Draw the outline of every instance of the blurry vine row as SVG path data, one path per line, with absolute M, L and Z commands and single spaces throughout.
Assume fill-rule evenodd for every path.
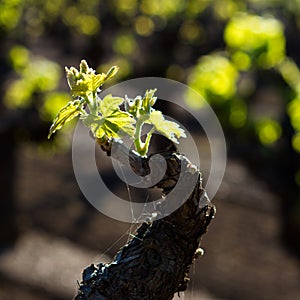
M 0 5 L 0 88 L 1 94 L 0 111 L 1 158 L 6 169 L 6 178 L 0 177 L 1 182 L 12 180 L 14 172 L 14 150 L 18 143 L 26 141 L 37 142 L 42 152 L 53 152 L 65 147 L 65 138 L 60 135 L 51 143 L 46 140 L 49 124 L 58 108 L 69 101 L 68 89 L 65 83 L 63 66 L 77 65 L 83 57 L 100 72 L 107 71 L 111 65 L 118 65 L 121 69 L 114 81 L 144 76 L 162 76 L 185 83 L 200 93 L 217 113 L 226 135 L 230 156 L 244 160 L 255 174 L 267 182 L 272 190 L 282 197 L 283 237 L 292 250 L 300 256 L 300 240 L 292 238 L 300 234 L 300 75 L 299 67 L 300 57 L 300 0 L 283 1 L 277 0 L 214 0 L 87 0 L 1 0 Z M 12 209 L 13 193 L 11 183 L 11 190 L 0 188 L 0 193 L 6 200 L 5 209 Z M 187 105 L 200 108 L 204 103 L 190 101 L 187 96 Z M 7 220 L 0 218 L 6 224 Z

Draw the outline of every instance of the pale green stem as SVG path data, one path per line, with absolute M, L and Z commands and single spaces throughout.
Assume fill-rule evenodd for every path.
M 97 115 L 98 108 L 97 99 L 97 94 L 93 92 L 91 96 L 89 95 L 85 95 L 85 99 L 89 109 L 90 113 L 90 114 Z
M 141 135 L 142 127 L 144 122 L 142 118 L 141 118 L 137 120 L 136 125 L 136 129 L 134 137 L 134 142 L 136 149 L 136 150 L 140 155 L 143 150 L 144 143 L 141 141 Z
M 147 156 L 145 155 L 147 154 L 150 143 L 151 138 L 153 133 L 154 133 L 155 129 L 154 125 L 149 132 L 147 134 L 146 139 L 143 146 L 142 153 L 141 155 L 143 156 Z

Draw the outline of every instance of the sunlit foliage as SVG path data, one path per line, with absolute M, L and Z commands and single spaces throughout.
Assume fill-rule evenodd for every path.
M 273 120 L 268 119 L 264 119 L 256 123 L 256 129 L 260 140 L 262 144 L 268 145 L 273 143 L 278 140 L 281 134 L 281 127 L 279 123 Z
M 205 56 L 201 58 L 191 74 L 189 80 L 189 85 L 194 89 L 200 93 L 205 99 L 209 99 L 211 103 L 212 102 L 220 102 L 224 101 L 229 100 L 235 95 L 236 91 L 236 82 L 238 73 L 234 65 L 225 57 L 218 54 L 214 54 L 209 56 Z
M 196 90 L 212 105 L 222 107 L 220 118 L 229 126 L 234 128 L 253 127 L 261 144 L 267 146 L 273 145 L 280 139 L 282 132 L 280 121 L 280 115 L 274 119 L 266 112 L 257 117 L 250 113 L 252 105 L 248 98 L 255 90 L 255 82 L 251 80 L 253 70 L 268 70 L 278 72 L 293 93 L 297 96 L 288 103 L 286 111 L 290 118 L 295 132 L 292 143 L 294 149 L 299 152 L 300 112 L 300 72 L 298 67 L 292 59 L 286 56 L 284 29 L 282 23 L 274 17 L 268 16 L 261 16 L 239 12 L 229 19 L 224 29 L 225 52 L 205 56 L 200 58 L 198 62 L 192 69 L 188 78 L 189 86 Z M 194 107 L 195 103 L 191 103 Z M 282 111 L 282 115 L 286 112 Z
M 12 109 L 23 108 L 27 108 L 35 104 L 41 112 L 44 118 L 51 119 L 56 112 L 55 106 L 67 102 L 69 97 L 68 94 L 60 92 L 56 92 L 61 79 L 61 67 L 55 63 L 42 57 L 31 55 L 28 49 L 19 45 L 12 48 L 9 54 L 11 63 L 17 75 L 15 79 L 11 80 L 4 96 L 4 102 L 8 108 Z M 55 99 L 53 106 L 49 105 L 50 99 Z
M 57 88 L 60 78 L 60 67 L 53 62 L 40 57 L 30 57 L 28 50 L 21 46 L 15 46 L 10 52 L 11 61 L 19 78 L 15 79 L 9 86 L 5 95 L 5 104 L 10 108 L 27 107 L 31 105 L 34 98 L 34 93 L 42 92 L 47 92 L 55 90 Z
M 274 66 L 285 57 L 285 39 L 281 22 L 271 17 L 263 17 L 255 15 L 250 15 L 245 13 L 241 13 L 231 19 L 227 25 L 224 34 L 224 38 L 229 49 L 234 52 L 238 51 L 239 55 L 237 61 L 243 67 L 249 67 L 250 60 L 262 67 L 269 68 Z
M 160 68 L 160 75 L 187 83 L 204 97 L 217 111 L 223 126 L 231 129 L 245 136 L 254 134 L 263 147 L 273 147 L 282 137 L 281 123 L 284 114 L 288 115 L 294 134 L 291 144 L 295 151 L 299 152 L 300 112 L 300 72 L 296 62 L 286 55 L 286 46 L 284 22 L 279 21 L 289 15 L 300 29 L 300 5 L 298 0 L 283 1 L 277 0 L 95 0 L 88 1 L 54 0 L 3 0 L 0 4 L 0 33 L 6 42 L 5 49 L 9 54 L 4 58 L 11 69 L 5 81 L 5 91 L 4 104 L 11 109 L 25 109 L 34 106 L 40 111 L 42 120 L 52 115 L 55 110 L 69 100 L 64 87 L 60 86 L 62 72 L 56 60 L 59 56 L 43 50 L 44 42 L 49 34 L 58 35 L 59 39 L 66 40 L 70 45 L 59 51 L 69 53 L 75 51 L 77 56 L 86 56 L 85 51 L 97 57 L 97 70 L 105 69 L 111 65 L 120 65 L 120 73 L 110 83 L 133 76 L 139 71 L 139 75 L 153 67 L 151 76 Z M 286 86 L 281 115 L 271 116 L 265 110 L 258 119 L 251 113 L 257 87 L 257 74 L 261 71 L 279 75 Z M 203 103 L 191 101 L 194 107 L 200 107 Z M 223 44 L 214 39 L 220 39 L 223 33 Z M 49 45 L 57 50 L 61 45 Z M 50 102 L 59 103 L 51 108 Z

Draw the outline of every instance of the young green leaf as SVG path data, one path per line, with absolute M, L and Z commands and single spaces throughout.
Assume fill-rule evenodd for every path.
M 126 111 L 133 115 L 134 117 L 139 118 L 141 115 L 150 114 L 152 107 L 155 103 L 157 99 L 158 98 L 153 96 L 156 91 L 156 89 L 152 89 L 150 90 L 146 90 L 144 97 L 139 96 L 135 97 L 137 98 L 131 99 L 126 96 L 125 97 L 125 107 Z
M 146 113 L 150 113 L 151 109 L 151 108 L 155 103 L 157 99 L 157 97 L 154 97 L 154 95 L 157 90 L 158 89 L 149 89 L 151 90 L 146 90 L 145 94 L 142 100 L 142 108 L 145 112 Z
M 135 97 L 137 98 L 132 99 L 125 95 L 125 110 L 134 117 L 137 118 L 140 116 L 140 112 L 142 100 L 142 97 L 140 96 Z
M 100 116 L 89 114 L 83 118 L 83 124 L 89 128 L 90 128 L 95 137 L 100 138 L 102 138 L 105 134 L 105 132 L 103 128 L 102 127 L 105 120 L 105 119 Z
M 132 137 L 134 135 L 135 129 L 134 125 L 135 121 L 129 113 L 120 110 L 120 105 L 123 105 L 124 99 L 120 97 L 114 97 L 110 94 L 104 97 L 100 102 L 99 107 L 99 111 L 105 119 L 104 123 L 106 128 L 110 133 L 106 135 L 114 137 L 119 137 L 123 136 L 127 134 Z
M 112 114 L 114 111 L 119 110 L 120 110 L 120 105 L 122 105 L 124 101 L 124 99 L 120 97 L 114 97 L 110 94 L 108 95 L 107 95 L 100 101 L 99 106 L 99 112 L 104 116 L 106 116 Z
M 170 121 L 166 120 L 163 115 L 162 112 L 158 111 L 152 111 L 150 114 L 150 119 L 146 122 L 151 124 L 155 127 L 156 131 L 160 132 L 163 135 L 172 141 L 178 144 L 178 142 L 177 138 L 183 137 L 187 137 L 184 131 L 177 123 Z
M 134 123 L 135 125 L 135 121 L 128 113 L 121 111 L 117 111 L 110 115 L 111 116 L 106 116 L 105 119 L 105 126 L 116 133 L 116 135 L 112 135 L 112 137 L 122 137 L 126 135 L 129 135 L 130 137 L 134 137 L 135 130 Z
M 102 139 L 105 135 L 109 138 L 121 138 L 126 135 L 133 136 L 135 131 L 134 125 L 135 121 L 128 113 L 120 111 L 116 111 L 109 115 L 103 116 L 88 115 L 87 117 L 83 119 L 83 123 L 90 128 L 95 137 Z
M 80 115 L 85 125 L 90 128 L 94 136 L 102 142 L 112 138 L 121 138 L 128 135 L 133 138 L 136 150 L 142 156 L 146 157 L 152 135 L 156 130 L 172 141 L 178 144 L 178 138 L 182 137 L 186 137 L 184 130 L 176 123 L 165 119 L 162 113 L 152 108 L 158 98 L 154 96 L 156 89 L 146 90 L 144 97 L 138 96 L 133 99 L 117 97 L 115 97 L 110 94 L 101 99 L 97 93 L 102 84 L 117 73 L 118 67 L 114 66 L 109 69 L 107 73 L 96 74 L 95 70 L 89 67 L 86 61 L 82 60 L 78 70 L 73 67 L 66 69 L 68 83 L 73 97 L 78 99 L 69 103 L 59 111 L 50 129 L 48 138 L 57 130 L 61 128 L 65 123 Z M 144 141 L 142 139 L 142 128 L 145 123 L 154 125 L 148 132 Z M 87 112 L 82 108 L 87 104 Z M 120 108 L 124 103 L 125 111 Z
M 99 106 L 98 111 L 99 115 L 95 115 L 91 114 L 83 118 L 83 123 L 92 130 L 94 136 L 101 139 L 104 135 L 110 138 L 120 138 L 126 135 L 133 137 L 135 130 L 135 126 L 134 128 L 135 121 L 129 113 L 120 110 L 120 106 L 124 101 L 124 99 L 119 97 L 114 97 L 110 94 L 99 101 Z
M 134 136 L 134 143 L 137 151 L 141 156 L 146 156 L 150 143 L 151 138 L 155 130 L 159 132 L 175 143 L 179 143 L 178 142 L 177 138 L 182 137 L 186 137 L 184 131 L 177 123 L 166 120 L 161 112 L 152 108 L 158 98 L 154 96 L 156 89 L 146 90 L 144 97 L 137 96 L 136 98 L 132 99 L 125 97 L 125 107 L 126 111 L 135 117 L 136 121 L 136 128 Z M 152 124 L 153 128 L 148 132 L 144 143 L 141 139 L 142 128 L 145 123 Z
M 112 66 L 108 71 L 106 74 L 107 79 L 111 78 L 115 76 L 119 69 L 119 67 L 117 66 Z
M 82 79 L 77 80 L 75 84 L 72 88 L 71 90 L 72 94 L 73 97 L 77 97 L 79 96 L 83 97 L 89 93 L 96 93 L 99 87 L 103 84 L 106 79 L 106 75 L 105 73 L 99 74 L 90 73 L 88 74 L 82 74 Z
M 80 68 L 79 72 L 76 68 L 72 67 L 70 69 L 66 67 L 66 71 L 68 83 L 73 97 L 83 97 L 90 93 L 96 93 L 100 87 L 106 80 L 113 77 L 118 71 L 118 67 L 114 66 L 109 69 L 107 73 L 96 74 L 95 70 L 89 67 L 86 61 L 82 60 L 80 64 Z
M 71 90 L 72 90 L 78 80 L 81 79 L 81 76 L 79 72 L 76 68 L 72 67 L 70 69 L 66 67 L 65 66 L 66 75 L 68 84 Z
M 82 109 L 83 103 L 81 100 L 73 100 L 75 101 L 71 101 L 61 109 L 60 110 L 54 119 L 53 123 L 50 128 L 48 136 L 48 138 L 50 138 L 52 134 L 56 132 L 58 130 L 66 123 L 70 121 L 82 113 Z
M 79 70 L 80 74 L 88 74 L 90 70 L 90 69 L 86 61 L 87 60 L 81 60 L 79 68 L 80 72 Z

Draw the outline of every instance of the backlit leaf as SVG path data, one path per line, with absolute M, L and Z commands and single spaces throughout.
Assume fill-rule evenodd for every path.
M 113 127 L 116 133 L 117 133 L 118 137 L 121 137 L 127 134 L 132 137 L 134 136 L 135 130 L 135 126 L 134 128 L 135 120 L 127 113 L 122 111 L 118 111 L 113 114 L 110 115 L 105 118 L 106 123 L 108 122 L 107 126 L 110 126 L 113 130 Z M 112 124 L 114 125 L 112 127 L 111 123 Z
M 90 114 L 83 119 L 84 126 L 85 125 L 90 128 L 96 138 L 101 138 L 105 135 L 105 131 L 103 127 L 104 119 L 104 118 Z
M 110 114 L 105 115 L 101 116 L 96 116 L 91 114 L 84 118 L 83 122 L 86 126 L 90 128 L 96 138 L 102 138 L 105 134 L 109 138 L 120 138 L 126 135 L 133 137 L 135 130 L 134 124 L 135 120 L 127 113 L 120 110 L 116 110 Z
M 152 111 L 148 122 L 155 126 L 155 129 L 163 135 L 172 141 L 176 143 L 178 143 L 177 137 L 178 138 L 183 137 L 187 137 L 184 131 L 177 123 L 170 121 L 166 120 L 163 115 L 160 111 Z
M 99 108 L 100 106 L 100 112 L 103 116 L 107 116 L 113 113 L 114 111 L 119 110 L 119 106 L 124 102 L 124 99 L 120 97 L 114 97 L 110 94 L 106 96 L 100 101 Z
M 106 74 L 107 79 L 114 77 L 119 70 L 119 67 L 115 66 L 113 66 L 113 68 L 112 66 Z
M 75 100 L 70 102 L 61 109 L 56 116 L 50 129 L 48 137 L 50 139 L 51 135 L 61 128 L 64 124 L 70 121 L 74 118 L 81 114 L 82 110 L 82 105 L 83 105 L 82 101 L 79 100 Z
M 143 109 L 147 112 L 149 112 L 151 107 L 154 105 L 157 99 L 157 97 L 154 97 L 154 95 L 157 89 L 149 89 L 151 90 L 146 90 L 145 94 L 142 100 L 142 105 Z
M 82 60 L 80 64 L 80 68 L 79 72 L 76 68 L 72 67 L 70 69 L 66 67 L 66 71 L 68 83 L 72 93 L 72 97 L 83 97 L 89 93 L 96 93 L 103 83 L 108 79 L 113 77 L 117 73 L 119 68 L 115 66 L 109 69 L 107 73 L 96 74 L 95 70 L 89 67 L 86 61 Z

